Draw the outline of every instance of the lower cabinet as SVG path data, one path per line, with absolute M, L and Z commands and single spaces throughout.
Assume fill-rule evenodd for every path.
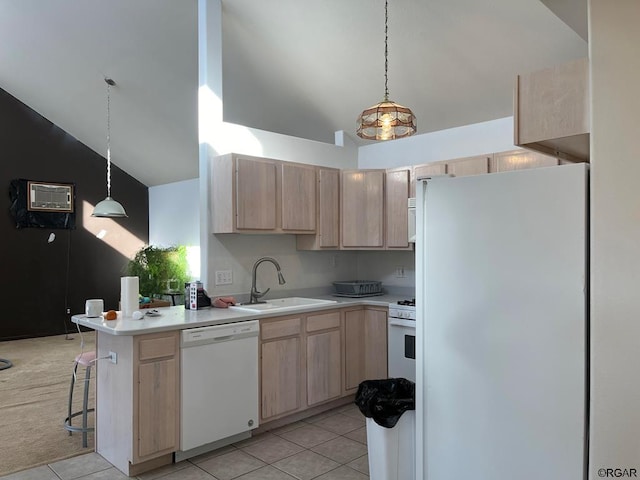
M 345 348 L 344 393 L 354 393 L 362 380 L 387 378 L 387 320 L 388 310 L 384 308 L 360 307 L 350 310 L 346 310 L 344 314 Z
M 302 317 L 297 317 L 286 318 L 266 319 L 260 321 L 260 376 L 261 420 L 278 418 L 284 415 L 300 410 L 302 406 L 301 396 L 302 386 Z
M 280 317 L 260 320 L 260 372 L 261 424 L 353 394 L 362 380 L 387 377 L 387 308 L 351 307 L 298 316 Z
M 306 318 L 306 365 L 307 387 L 307 406 L 312 406 L 341 397 L 342 392 L 341 371 L 341 352 L 342 346 L 341 323 L 341 312 L 337 311 L 331 313 L 311 315 Z
M 134 448 L 133 455 L 134 461 L 144 461 L 159 455 L 173 452 L 179 448 L 179 346 L 177 332 L 168 332 L 134 337 L 134 356 L 138 367 L 134 369 Z
M 179 450 L 180 375 L 179 330 L 135 336 L 113 335 L 97 332 L 98 358 L 106 357 L 110 351 L 117 352 L 117 364 L 101 361 L 97 368 L 96 407 L 96 451 L 125 474 L 133 476 L 172 461 L 172 452 Z

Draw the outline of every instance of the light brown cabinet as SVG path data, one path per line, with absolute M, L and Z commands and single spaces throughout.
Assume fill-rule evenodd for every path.
M 397 169 L 387 170 L 385 174 L 385 213 L 386 217 L 385 226 L 385 248 L 394 250 L 403 249 L 409 249 L 410 245 L 408 241 L 408 200 L 410 191 L 411 171 L 410 167 Z
M 353 394 L 362 380 L 387 378 L 387 309 L 381 308 L 353 308 L 344 311 L 345 341 L 344 392 Z
M 415 191 L 417 179 L 429 176 L 435 176 L 444 175 L 447 173 L 446 168 L 446 162 L 436 162 L 428 164 L 416 165 L 412 168 L 411 180 L 410 185 L 410 197 L 416 197 L 416 191 Z
M 212 227 L 213 233 L 314 233 L 316 229 L 316 167 L 300 164 L 234 154 L 229 154 L 212 159 L 211 174 Z
M 495 173 L 516 170 L 553 166 L 557 166 L 559 162 L 557 158 L 546 155 L 540 153 L 527 150 L 516 150 L 512 151 L 502 152 L 493 154 L 490 164 L 490 173 Z
M 241 230 L 275 230 L 277 226 L 277 201 L 276 197 L 277 187 L 277 165 L 272 162 L 239 157 L 235 160 L 236 168 L 235 176 L 236 196 L 236 229 Z
M 384 170 L 342 170 L 341 175 L 341 247 L 345 249 L 379 249 L 384 247 L 384 180 L 385 174 Z
M 341 249 L 408 249 L 412 248 L 408 242 L 407 229 L 408 216 L 407 203 L 410 191 L 411 169 L 408 167 L 388 170 L 345 170 L 341 171 Z
M 457 177 L 485 174 L 489 173 L 489 166 L 491 155 L 482 155 L 447 161 L 447 173 Z
M 278 418 L 302 409 L 303 404 L 301 396 L 303 383 L 303 358 L 302 317 L 297 317 L 266 319 L 260 321 L 260 389 L 261 406 L 260 411 L 261 421 Z
M 96 401 L 96 423 L 99 427 L 96 431 L 96 451 L 123 472 L 131 476 L 172 461 L 172 452 L 179 450 L 180 372 L 179 331 L 132 336 L 121 336 L 97 332 L 98 357 L 107 356 L 110 351 L 117 352 L 117 364 L 102 362 L 97 370 Z
M 522 75 L 517 76 L 514 101 L 514 145 L 526 147 L 556 157 L 572 161 L 588 161 L 589 155 L 590 112 L 589 105 L 589 69 L 588 58 L 571 61 L 562 65 Z
M 282 230 L 287 231 L 299 231 L 316 232 L 316 167 L 282 162 L 280 164 L 282 183 L 280 190 L 281 194 Z
M 261 320 L 260 347 L 261 424 L 272 421 L 354 394 L 361 380 L 387 377 L 387 309 L 383 307 L 363 307 L 359 306 L 311 313 L 300 316 L 279 317 Z
M 296 239 L 298 250 L 309 250 L 338 249 L 340 244 L 340 170 L 336 169 L 319 168 L 317 178 L 317 231 L 316 235 L 298 235 Z
M 136 463 L 177 450 L 179 445 L 179 345 L 177 332 L 169 332 L 134 337 L 134 358 L 137 358 L 137 368 L 134 368 L 134 453 L 133 458 Z
M 329 313 L 310 315 L 306 317 L 306 365 L 307 387 L 307 403 L 309 407 L 340 397 L 342 393 L 341 368 L 341 350 L 342 346 L 341 323 L 341 314 L 338 310 Z

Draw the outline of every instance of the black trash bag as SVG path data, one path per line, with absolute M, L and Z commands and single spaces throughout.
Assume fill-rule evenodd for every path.
M 415 410 L 415 383 L 404 378 L 389 378 L 391 379 L 373 380 L 367 380 L 360 383 L 356 394 L 355 403 L 363 414 L 368 418 L 372 418 L 378 425 L 388 428 L 393 428 L 396 424 L 404 412 L 408 410 Z

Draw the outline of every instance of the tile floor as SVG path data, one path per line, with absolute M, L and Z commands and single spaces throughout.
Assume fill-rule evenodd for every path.
M 139 480 L 293 480 L 361 480 L 369 478 L 365 423 L 364 417 L 355 405 L 351 404 L 262 434 L 224 448 L 140 475 Z M 128 478 L 96 453 L 92 453 L 0 477 L 0 480 L 114 480 Z

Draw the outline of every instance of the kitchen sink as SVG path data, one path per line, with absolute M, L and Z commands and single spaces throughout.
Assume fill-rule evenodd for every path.
M 285 298 L 269 300 L 264 303 L 250 304 L 244 304 L 228 307 L 232 309 L 253 312 L 273 312 L 293 309 L 302 307 L 323 305 L 328 304 L 334 304 L 338 302 L 334 300 L 314 299 L 315 298 L 294 297 L 288 297 Z

